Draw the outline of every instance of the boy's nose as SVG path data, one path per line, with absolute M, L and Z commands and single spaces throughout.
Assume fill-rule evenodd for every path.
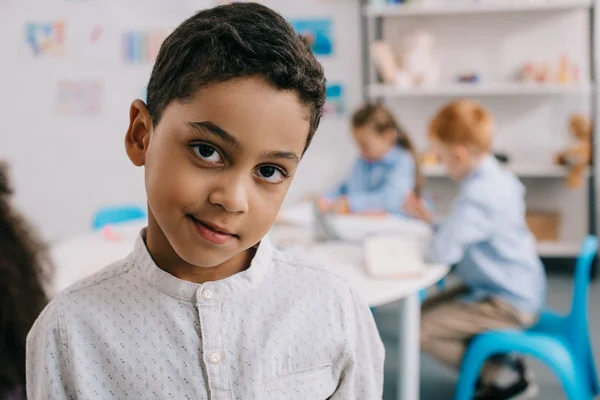
M 220 206 L 227 211 L 233 213 L 244 213 L 248 212 L 248 202 L 247 183 L 243 177 L 228 177 L 220 181 L 218 187 L 213 190 L 209 197 L 209 203 Z

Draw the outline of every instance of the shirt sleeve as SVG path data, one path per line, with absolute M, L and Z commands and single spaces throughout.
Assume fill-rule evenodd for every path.
M 347 194 L 347 189 L 348 185 L 347 180 L 345 180 L 340 183 L 337 186 L 326 193 L 325 193 L 324 197 L 328 199 L 332 200 L 345 195 Z
M 493 225 L 489 214 L 483 206 L 473 199 L 467 197 L 462 199 L 458 199 L 453 208 L 448 218 L 434 229 L 434 234 L 427 251 L 426 256 L 427 261 L 437 263 L 450 264 L 454 264 L 460 261 L 463 257 L 466 249 L 469 245 L 486 240 L 489 236 Z
M 64 339 L 64 332 L 59 321 L 58 304 L 58 299 L 54 299 L 46 308 L 37 319 L 27 337 L 26 358 L 26 380 L 27 396 L 28 400 L 65 399 L 77 398 L 69 383 L 70 377 L 66 343 Z
M 329 399 L 338 400 L 381 399 L 383 394 L 383 385 L 385 350 L 370 309 L 358 296 L 355 292 L 351 290 L 351 305 L 345 321 L 348 334 L 348 346 L 346 356 L 343 363 L 337 389 Z
M 364 192 L 353 193 L 348 196 L 348 202 L 352 212 L 385 211 L 392 213 L 402 211 L 403 204 L 406 197 L 414 188 L 415 182 L 415 169 L 414 162 L 410 156 L 407 156 L 402 158 L 392 170 L 387 173 L 379 190 Z

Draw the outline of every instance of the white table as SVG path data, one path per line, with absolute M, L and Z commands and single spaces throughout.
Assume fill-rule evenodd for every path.
M 420 322 L 420 306 L 419 291 L 433 285 L 448 273 L 448 267 L 439 265 L 427 267 L 424 274 L 417 279 L 378 279 L 368 276 L 363 268 L 361 247 L 355 244 L 339 242 L 311 243 L 305 230 L 292 233 L 295 239 L 304 243 L 289 251 L 301 251 L 303 255 L 314 260 L 343 278 L 364 298 L 370 307 L 375 307 L 400 300 L 399 350 L 398 355 L 399 367 L 397 380 L 399 400 L 417 400 L 419 396 L 419 370 L 420 348 L 419 334 Z M 93 232 L 57 243 L 51 247 L 51 256 L 56 266 L 56 273 L 53 287 L 57 293 L 75 282 L 128 255 L 132 250 L 139 231 L 146 224 L 140 222 L 116 226 L 110 231 L 116 236 L 111 239 L 103 232 Z M 275 230 L 273 237 L 275 244 L 282 239 L 284 230 Z

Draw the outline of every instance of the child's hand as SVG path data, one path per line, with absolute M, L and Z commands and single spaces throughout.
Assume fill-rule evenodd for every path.
M 325 197 L 319 197 L 316 201 L 316 203 L 321 212 L 325 212 L 329 211 L 334 202 L 335 201 Z
M 334 201 L 330 206 L 328 210 L 328 211 L 333 212 L 339 214 L 349 214 L 351 210 L 348 201 L 346 197 L 340 197 Z
M 403 207 L 404 211 L 410 216 L 427 222 L 432 224 L 433 219 L 430 213 L 426 209 L 423 199 L 418 197 L 414 193 L 410 193 L 405 200 Z

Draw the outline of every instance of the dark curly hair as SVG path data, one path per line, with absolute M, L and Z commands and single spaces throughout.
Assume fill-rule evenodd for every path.
M 162 44 L 148 84 L 147 93 L 147 106 L 154 125 L 159 123 L 163 111 L 173 101 L 186 102 L 201 88 L 211 84 L 242 77 L 260 76 L 277 89 L 295 91 L 303 104 L 308 107 L 310 127 L 305 147 L 306 151 L 319 124 L 325 100 L 326 87 L 323 68 L 300 37 L 282 16 L 265 6 L 254 3 L 234 3 L 200 11 L 177 27 Z
M 11 208 L 10 200 L 12 192 L 7 174 L 7 165 L 0 162 L 0 398 L 3 393 L 8 393 L 25 385 L 25 355 L 26 337 L 35 320 L 46 304 L 47 298 L 43 283 L 47 281 L 51 268 L 44 246 L 24 219 Z

